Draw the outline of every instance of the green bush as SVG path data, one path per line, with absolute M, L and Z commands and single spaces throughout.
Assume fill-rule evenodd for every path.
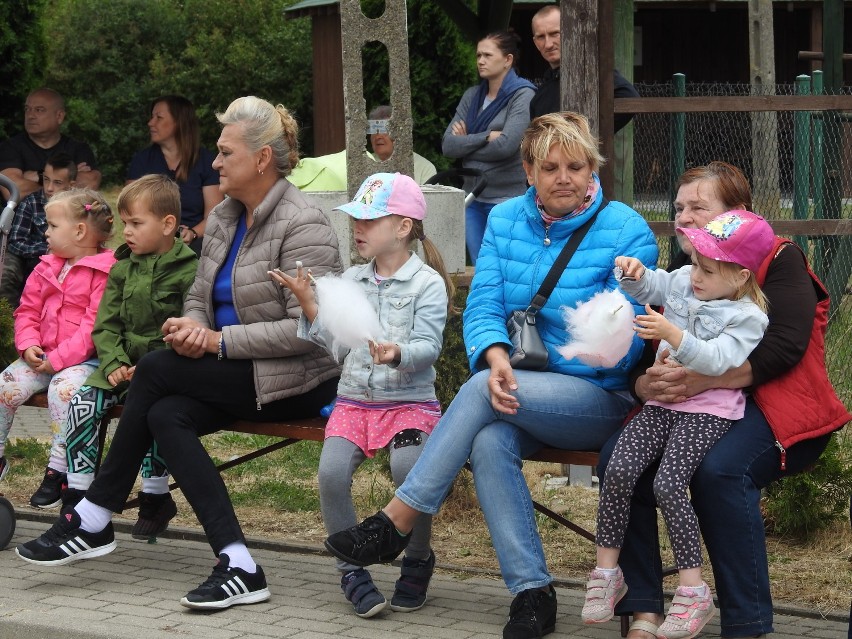
M 42 72 L 44 43 L 40 32 L 38 19 L 44 5 L 44 0 L 0 0 L 0 13 L 4 17 L 0 22 L 0 82 L 3 98 L 0 102 L 0 141 L 21 131 L 23 127 L 23 108 L 24 96 L 37 85 Z
M 848 516 L 849 497 L 852 492 L 852 443 L 842 433 L 833 435 L 824 452 L 811 470 L 784 479 L 769 486 L 764 499 L 764 508 L 768 528 L 775 533 L 804 539 L 811 533 L 825 528 L 833 522 Z
M 0 370 L 4 369 L 13 361 L 17 358 L 17 353 L 14 347 L 14 326 L 11 307 L 6 299 L 0 297 Z

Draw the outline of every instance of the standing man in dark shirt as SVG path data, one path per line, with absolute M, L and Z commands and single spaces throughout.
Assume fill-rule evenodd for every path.
M 41 174 L 48 158 L 58 153 L 66 153 L 77 163 L 77 186 L 99 189 L 102 174 L 97 168 L 95 157 L 90 147 L 85 143 L 76 141 L 60 133 L 60 127 L 65 118 L 65 107 L 63 97 L 53 89 L 41 88 L 29 94 L 26 99 L 24 113 L 24 132 L 10 138 L 0 144 L 0 172 L 14 181 L 19 189 L 21 199 L 41 189 Z
M 561 58 L 560 10 L 558 4 L 544 6 L 532 17 L 532 30 L 534 44 L 544 59 L 550 66 L 530 103 L 530 117 L 534 118 L 544 114 L 561 111 L 559 70 Z M 614 70 L 614 98 L 625 98 L 640 97 L 632 84 L 620 74 L 618 70 Z M 614 119 L 614 131 L 617 132 L 629 123 L 634 114 L 615 114 Z

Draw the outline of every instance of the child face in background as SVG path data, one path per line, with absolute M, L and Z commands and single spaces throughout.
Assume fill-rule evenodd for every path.
M 691 273 L 690 277 L 695 297 L 700 300 L 705 301 L 725 299 L 734 300 L 740 287 L 744 284 L 750 273 L 747 269 L 741 269 L 735 276 L 729 272 L 723 272 L 719 262 L 697 254 L 693 250 Z
M 43 173 L 43 179 L 42 184 L 45 195 L 49 198 L 56 193 L 69 190 L 74 187 L 75 181 L 70 180 L 70 173 L 69 169 L 57 169 L 47 164 Z
M 150 211 L 148 202 L 138 200 L 130 203 L 128 210 L 120 210 L 120 217 L 124 225 L 123 237 L 131 251 L 136 255 L 165 254 L 174 246 L 174 238 L 176 226 L 176 217 L 170 214 L 162 218 Z
M 59 202 L 46 207 L 47 230 L 45 234 L 47 241 L 49 252 L 61 258 L 71 260 L 76 258 L 81 254 L 79 250 L 81 241 L 85 233 L 86 227 L 85 223 L 73 220 L 69 210 L 65 202 Z
M 356 219 L 354 223 L 354 239 L 359 255 L 363 258 L 367 259 L 397 251 L 404 247 L 404 243 L 398 234 L 399 223 L 396 215 L 389 215 L 371 220 Z

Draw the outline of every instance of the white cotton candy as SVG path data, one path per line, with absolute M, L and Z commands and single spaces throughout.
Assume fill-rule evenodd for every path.
M 321 320 L 333 340 L 329 345 L 331 354 L 337 359 L 339 352 L 362 347 L 371 340 L 382 341 L 383 332 L 377 314 L 361 285 L 354 281 L 331 275 L 326 275 L 316 280 L 315 285 Z
M 566 323 L 566 329 L 573 339 L 567 344 L 558 348 L 558 352 L 566 359 L 576 358 L 586 365 L 597 368 L 609 368 L 615 366 L 628 352 L 635 334 L 633 329 L 634 315 L 633 307 L 620 290 L 600 292 L 588 301 L 578 304 L 576 308 L 563 306 L 561 310 Z

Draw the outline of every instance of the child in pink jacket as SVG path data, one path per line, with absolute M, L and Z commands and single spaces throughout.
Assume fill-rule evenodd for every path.
M 48 255 L 44 255 L 26 282 L 19 307 L 15 312 L 15 346 L 21 356 L 0 373 L 0 480 L 6 473 L 10 465 L 4 455 L 6 442 L 17 408 L 36 393 L 47 390 L 51 425 L 54 435 L 48 466 L 42 485 L 30 501 L 43 508 L 58 506 L 65 475 L 65 444 L 62 434 L 71 397 L 96 368 L 95 349 L 91 335 L 98 305 L 105 288 L 108 273 L 115 260 L 112 251 L 102 248 L 112 229 L 113 216 L 108 204 L 97 192 L 87 189 L 74 189 L 54 195 L 46 205 Z

